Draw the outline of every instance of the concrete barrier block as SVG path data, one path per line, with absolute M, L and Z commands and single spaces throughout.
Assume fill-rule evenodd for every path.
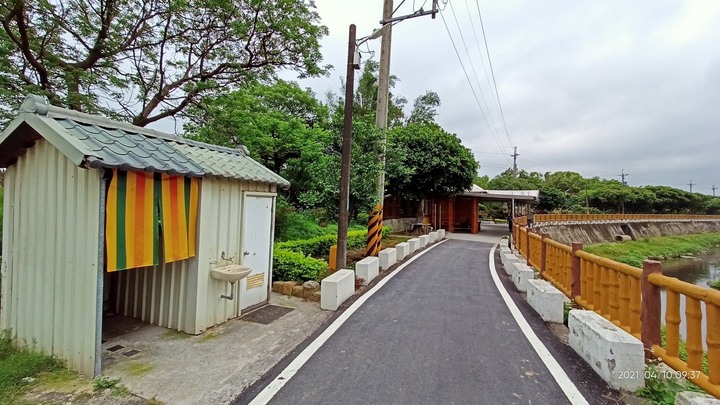
M 361 278 L 365 281 L 362 282 L 363 285 L 368 285 L 374 278 L 378 276 L 379 272 L 379 259 L 376 257 L 367 257 L 356 263 L 356 277 Z
M 410 252 L 410 247 L 408 243 L 409 242 L 401 242 L 396 245 L 395 248 L 397 252 L 397 261 L 401 261 L 405 259 L 405 257 L 409 256 Z
M 331 310 L 333 311 L 337 310 L 339 306 L 355 293 L 355 272 L 348 269 L 341 269 L 321 281 L 321 301 L 320 305 L 321 309 Z
M 437 231 L 432 231 L 434 232 L 430 232 L 428 235 L 430 238 L 430 242 L 433 243 L 439 240 L 439 235 Z
M 556 288 L 548 281 L 536 279 L 527 280 L 527 300 L 530 305 L 541 317 L 545 322 L 563 323 L 564 319 L 564 303 L 571 301 L 560 291 Z
M 414 253 L 416 251 L 420 248 L 420 242 L 418 238 L 412 238 L 408 240 L 408 243 L 410 247 L 410 253 Z
M 512 266 L 513 269 L 512 280 L 519 292 L 527 292 L 527 281 L 533 279 L 534 279 L 534 271 L 530 267 L 525 264 L 519 263 L 514 263 Z
M 643 346 L 640 340 L 627 333 L 595 312 L 582 310 L 572 310 L 569 314 L 569 344 L 591 367 L 602 378 L 613 388 L 634 391 L 638 388 L 644 386 L 644 373 L 645 367 Z
M 429 244 L 430 243 L 429 241 L 430 237 L 427 235 L 422 235 L 418 238 L 420 242 L 420 247 L 423 248 Z
M 503 266 L 507 275 L 512 276 L 513 270 L 514 269 L 513 265 L 516 263 L 521 263 L 521 259 L 515 255 L 513 254 L 504 254 L 502 255 L 501 256 L 501 261 L 503 264 Z
M 397 262 L 397 252 L 395 248 L 387 248 L 380 251 L 378 256 L 380 268 L 383 270 L 386 270 Z
M 720 405 L 720 400 L 713 397 L 707 394 L 700 393 L 688 391 L 684 391 L 676 393 L 675 401 L 675 405 Z
M 443 229 L 439 229 L 437 230 L 439 237 L 440 241 L 441 240 L 445 238 L 445 233 L 447 232 Z

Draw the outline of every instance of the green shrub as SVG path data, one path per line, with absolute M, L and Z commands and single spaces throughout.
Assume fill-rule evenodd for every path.
M 337 243 L 337 234 L 327 234 L 329 235 L 320 236 L 308 239 L 296 240 L 284 242 L 276 243 L 276 248 L 304 254 L 316 258 L 324 257 L 328 255 L 331 246 Z M 353 249 L 365 246 L 366 240 L 366 230 L 355 230 L 348 232 L 348 247 Z
M 708 285 L 712 288 L 719 290 L 720 290 L 720 279 L 716 279 L 718 280 L 713 280 L 708 282 Z
M 305 256 L 303 253 L 277 248 L 273 251 L 273 281 L 295 281 L 302 282 L 315 279 L 328 267 L 325 261 Z

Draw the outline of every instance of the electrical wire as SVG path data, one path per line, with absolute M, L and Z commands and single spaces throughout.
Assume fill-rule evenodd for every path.
M 491 121 L 493 129 L 497 136 L 497 127 L 492 116 L 490 108 L 483 91 L 471 56 L 470 55 L 466 42 L 455 11 L 452 2 L 449 2 L 450 8 L 451 11 L 459 32 L 462 44 L 464 48 L 470 64 L 472 73 L 473 73 L 476 82 L 482 99 Z
M 512 146 L 513 142 L 510 138 L 507 128 L 507 126 L 501 102 L 500 103 L 499 93 L 497 89 L 496 81 L 495 76 L 488 45 L 487 42 L 487 37 L 485 33 L 484 26 L 481 14 L 479 7 L 479 0 L 476 0 L 476 5 L 481 25 L 482 33 L 485 45 L 486 52 L 488 59 L 490 69 L 492 76 L 493 84 L 501 116 L 505 130 L 506 135 Z
M 481 105 L 479 99 L 470 79 L 466 68 L 463 62 L 451 33 L 448 26 L 443 12 L 441 12 L 440 15 L 449 37 L 454 50 L 459 61 L 462 69 L 467 81 L 470 86 L 471 91 L 480 110 L 485 122 L 489 129 L 491 134 L 497 145 L 502 152 L 503 146 L 499 141 L 497 137 L 490 126 L 489 122 Z M 506 155 L 505 159 L 510 163 L 509 159 Z

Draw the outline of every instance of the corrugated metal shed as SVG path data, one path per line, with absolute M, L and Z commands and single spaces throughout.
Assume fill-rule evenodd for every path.
M 35 342 L 37 348 L 66 359 L 71 367 L 91 377 L 100 373 L 102 313 L 106 292 L 115 291 L 114 307 L 118 313 L 194 334 L 241 313 L 239 295 L 244 291 L 242 282 L 233 286 L 238 301 L 225 300 L 219 296 L 227 292 L 227 283 L 211 278 L 210 267 L 223 256 L 243 258 L 242 212 L 245 192 L 263 193 L 273 199 L 278 186 L 289 187 L 288 182 L 249 157 L 245 148 L 231 149 L 188 140 L 181 137 L 48 105 L 39 96 L 27 96 L 18 115 L 0 135 L 0 167 L 8 168 L 5 179 L 3 258 L 0 267 L 3 276 L 0 328 L 9 332 L 21 344 Z M 111 274 L 105 271 L 105 170 L 110 168 L 167 173 L 171 175 L 202 177 L 198 223 L 197 256 L 185 260 Z M 268 266 L 266 279 L 269 290 L 270 270 Z M 106 278 L 117 283 L 104 285 Z M 271 242 L 266 253 L 273 251 Z

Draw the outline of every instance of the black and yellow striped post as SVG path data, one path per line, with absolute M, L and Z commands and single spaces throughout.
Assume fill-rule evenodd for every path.
M 371 214 L 368 223 L 366 255 L 369 256 L 377 256 L 381 248 L 383 213 L 383 206 L 379 203 Z

